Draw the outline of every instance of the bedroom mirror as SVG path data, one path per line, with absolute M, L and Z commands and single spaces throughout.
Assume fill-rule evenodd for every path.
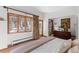
M 55 18 L 54 20 L 53 18 L 53 22 L 54 30 L 57 31 L 63 31 L 61 28 L 61 18 Z

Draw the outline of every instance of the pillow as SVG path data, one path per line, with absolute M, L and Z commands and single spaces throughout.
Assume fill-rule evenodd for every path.
M 72 41 L 72 47 L 78 45 L 79 45 L 79 39 L 76 39 Z
M 64 41 L 62 45 L 61 46 L 60 50 L 59 48 L 59 53 L 63 53 L 66 52 L 70 47 L 71 49 L 71 45 L 72 41 L 71 39 Z
M 73 47 L 67 51 L 69 52 L 67 53 L 79 53 L 79 46 L 75 46 Z

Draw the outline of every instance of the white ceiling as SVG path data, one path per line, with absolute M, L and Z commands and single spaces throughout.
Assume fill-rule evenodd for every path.
M 60 11 L 65 10 L 67 10 L 73 8 L 75 6 L 35 6 L 35 8 L 36 8 L 41 12 L 47 13 Z
M 40 14 L 45 13 L 58 12 L 64 10 L 65 11 L 71 9 L 72 9 L 76 6 L 8 6 L 10 7 L 21 10 L 27 12 L 29 12 L 35 14 L 39 14 L 42 13 Z
M 41 14 L 40 10 L 39 12 L 37 8 L 30 6 L 9 6 L 7 7 L 13 8 L 19 10 L 26 12 L 33 14 L 39 15 L 40 14 Z

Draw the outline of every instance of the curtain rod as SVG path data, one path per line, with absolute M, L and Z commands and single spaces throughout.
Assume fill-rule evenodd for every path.
M 11 9 L 17 11 L 24 13 L 31 15 L 32 15 L 35 16 L 33 15 L 38 16 L 38 15 L 33 14 L 29 13 L 19 10 L 12 8 L 4 6 L 3 5 L 4 8 Z

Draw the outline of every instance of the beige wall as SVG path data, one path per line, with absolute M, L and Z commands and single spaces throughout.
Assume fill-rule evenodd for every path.
M 9 44 L 13 44 L 17 43 L 17 42 L 18 41 L 15 42 L 13 42 L 14 40 L 19 40 L 18 43 L 19 42 L 22 41 L 25 41 L 23 40 L 22 40 L 19 39 L 27 38 L 28 38 L 28 39 L 24 39 L 27 40 L 32 39 L 33 33 L 34 32 L 27 32 L 23 33 L 9 34 L 7 33 L 7 9 L 4 8 L 0 6 L 0 17 L 1 17 L 6 21 L 0 21 L 0 49 L 7 48 Z M 14 10 L 9 10 L 8 12 L 19 14 L 23 15 L 27 15 L 25 14 L 20 12 L 12 11 Z M 33 15 L 29 15 L 27 16 L 31 16 Z M 30 11 L 31 11 L 31 10 L 30 9 Z M 29 38 L 28 37 L 31 37 Z
M 72 26 L 70 30 L 72 33 L 72 34 L 76 35 L 76 38 L 78 38 L 78 33 L 79 31 L 77 30 L 78 28 L 78 22 L 77 21 L 78 19 L 79 21 L 79 19 L 76 18 L 78 18 L 77 15 L 77 13 L 78 13 L 79 15 L 79 12 L 76 11 L 78 11 L 79 11 L 75 9 L 74 7 L 73 9 L 65 10 L 63 10 L 55 12 L 45 14 L 44 19 L 44 25 L 43 34 L 46 36 L 48 36 L 48 19 L 58 18 L 69 17 L 70 17 L 72 21 L 71 24 Z
M 4 19 L 6 21 L 0 21 L 0 49 L 7 48 L 8 43 L 7 34 L 7 20 L 6 22 L 7 18 L 7 10 L 2 7 L 0 7 L 0 17 Z

